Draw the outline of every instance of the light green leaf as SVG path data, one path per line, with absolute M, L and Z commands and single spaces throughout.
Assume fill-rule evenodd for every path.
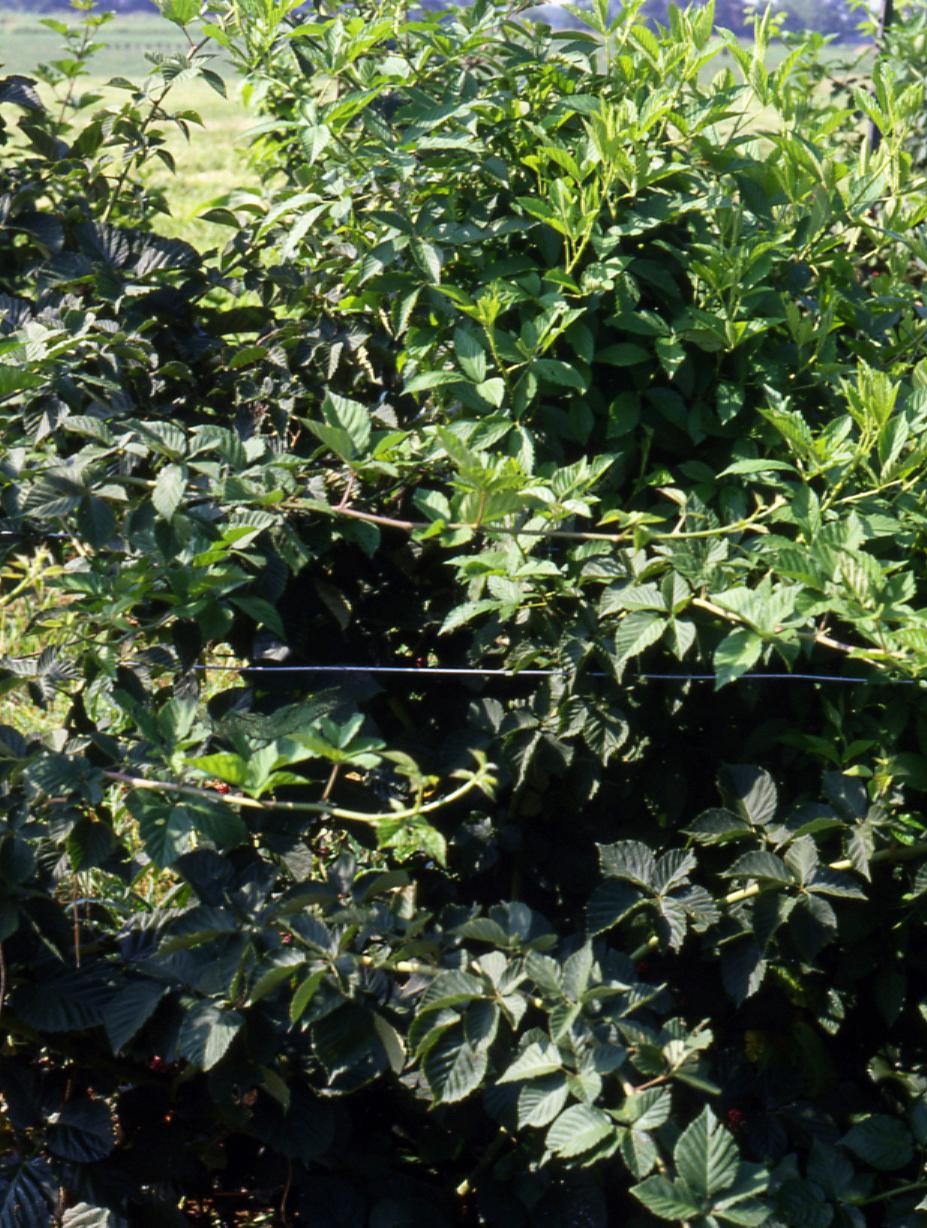
M 485 400 L 497 407 L 501 406 L 505 397 L 505 383 L 501 378 L 493 377 L 476 385 L 476 392 Z
M 745 628 L 738 628 L 728 634 L 715 650 L 713 661 L 717 676 L 717 686 L 720 687 L 735 680 L 754 666 L 759 659 L 763 648 L 763 640 L 757 633 Z
M 468 379 L 477 384 L 482 383 L 486 378 L 488 370 L 488 361 L 483 343 L 473 330 L 464 325 L 459 325 L 454 331 L 454 348 L 458 364 Z
M 624 662 L 639 654 L 660 639 L 667 624 L 667 619 L 655 613 L 640 611 L 635 611 L 624 618 L 618 628 L 615 641 L 617 661 Z
M 170 464 L 163 467 L 158 474 L 152 493 L 152 501 L 157 512 L 164 520 L 171 521 L 183 499 L 186 485 L 186 472 L 184 467 L 176 464 Z

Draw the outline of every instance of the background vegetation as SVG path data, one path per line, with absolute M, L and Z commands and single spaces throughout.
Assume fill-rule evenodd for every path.
M 202 13 L 191 0 L 163 7 L 184 41 L 142 80 L 84 89 L 106 21 L 86 9 L 55 68 L 1 80 L 0 395 L 3 612 L 16 610 L 0 675 L 10 721 L 0 728 L 0 1094 L 3 1098 L 0 1221 L 4 1228 L 282 1222 L 398 1228 L 408 1225 L 917 1225 L 926 1193 L 923 928 L 927 735 L 920 704 L 925 661 L 925 183 L 916 158 L 923 111 L 916 8 L 865 84 L 835 73 L 819 36 L 771 50 L 776 24 L 764 18 L 750 45 L 714 31 L 710 6 L 649 28 L 637 3 L 588 13 L 583 29 L 551 33 L 494 4 L 412 17 L 399 5 L 315 17 L 263 0 Z M 183 239 L 167 231 L 164 185 L 177 141 L 204 140 L 181 90 L 224 90 L 239 80 L 257 114 L 247 191 L 227 193 Z

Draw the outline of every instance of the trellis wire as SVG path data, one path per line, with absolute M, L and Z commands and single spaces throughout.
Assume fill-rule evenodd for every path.
M 441 676 L 498 677 L 510 678 L 567 676 L 570 671 L 564 668 L 515 670 L 502 668 L 420 666 L 352 665 L 315 664 L 295 666 L 281 665 L 229 665 L 216 663 L 194 665 L 194 670 L 245 673 L 306 673 Z M 738 676 L 737 681 L 801 681 L 846 684 L 915 685 L 921 680 L 779 672 L 775 673 L 746 673 Z M 630 676 L 636 681 L 668 681 L 685 682 L 718 681 L 718 674 L 636 673 Z M 613 676 L 605 671 L 587 671 L 586 677 L 609 678 Z

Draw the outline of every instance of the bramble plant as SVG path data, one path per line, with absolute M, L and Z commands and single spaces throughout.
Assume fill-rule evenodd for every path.
M 926 732 L 919 700 L 926 657 L 924 255 L 927 192 L 907 147 L 922 91 L 881 63 L 850 103 L 821 87 L 821 39 L 800 40 L 770 69 L 771 18 L 759 19 L 751 48 L 713 29 L 711 6 L 679 11 L 651 30 L 637 0 L 556 34 L 486 0 L 445 13 L 410 13 L 391 3 L 322 15 L 272 0 L 198 6 L 173 0 L 164 14 L 188 33 L 189 55 L 160 64 L 122 107 L 69 90 L 78 68 L 2 80 L 0 247 L 3 573 L 24 582 L 23 553 L 41 546 L 55 559 L 31 633 L 45 650 L 1 661 L 3 691 L 68 708 L 61 729 L 31 735 L 0 727 L 0 1091 L 5 1109 L 0 1180 L 1 1228 L 243 1223 L 556 1226 L 917 1224 L 927 1196 L 927 1074 L 923 1066 Z M 215 77 L 218 51 L 263 113 L 254 137 L 264 185 L 211 209 L 229 242 L 209 253 L 153 235 L 144 172 L 170 122 L 170 82 L 191 72 Z M 97 16 L 68 41 L 90 56 Z

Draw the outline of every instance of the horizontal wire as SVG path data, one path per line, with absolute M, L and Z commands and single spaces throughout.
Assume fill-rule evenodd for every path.
M 530 669 L 516 670 L 500 668 L 412 666 L 346 665 L 319 664 L 298 666 L 278 665 L 250 665 L 198 664 L 193 668 L 200 671 L 247 673 L 357 673 L 392 675 L 504 677 L 512 678 L 565 676 L 571 672 L 566 669 Z M 845 684 L 914 685 L 920 680 L 797 673 L 746 673 L 738 676 L 737 681 L 771 681 L 775 680 L 821 682 Z M 630 675 L 636 681 L 671 681 L 684 682 L 717 681 L 719 676 L 713 673 L 697 674 L 642 673 Z M 587 677 L 608 678 L 613 676 L 605 671 L 588 671 Z

